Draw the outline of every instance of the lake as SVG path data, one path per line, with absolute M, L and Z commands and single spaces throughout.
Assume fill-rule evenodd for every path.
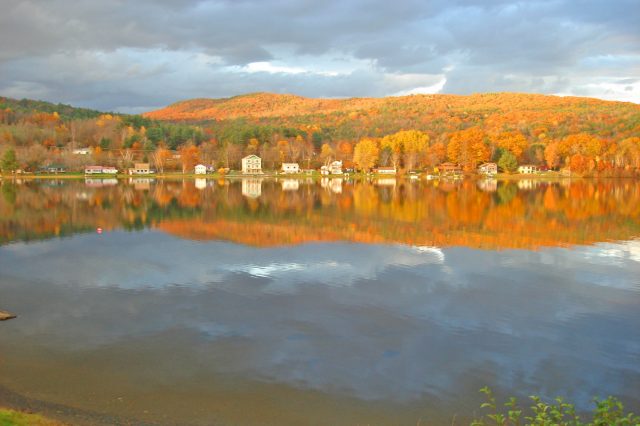
M 368 181 L 249 178 L 242 180 L 60 180 L 2 181 L 0 188 L 0 308 L 19 315 L 17 319 L 0 323 L 0 405 L 32 409 L 75 424 L 286 424 L 379 425 L 451 424 L 454 417 L 462 424 L 481 412 L 479 389 L 488 384 L 499 397 L 562 396 L 588 411 L 593 397 L 618 396 L 630 410 L 640 411 L 640 184 L 635 180 L 517 181 L 424 181 L 388 178 Z

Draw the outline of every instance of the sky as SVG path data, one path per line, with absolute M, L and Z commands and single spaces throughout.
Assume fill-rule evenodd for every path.
M 0 0 L 0 96 L 38 99 L 104 110 L 135 113 L 156 109 L 180 100 L 199 97 L 218 98 L 253 92 L 289 93 L 311 97 L 374 97 L 423 93 L 463 94 L 506 91 L 583 96 L 640 103 L 640 0 L 544 0 L 522 1 L 500 0 L 157 0 Z

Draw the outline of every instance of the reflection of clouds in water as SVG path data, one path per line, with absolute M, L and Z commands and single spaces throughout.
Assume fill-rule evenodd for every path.
M 599 243 L 592 246 L 584 247 L 580 248 L 579 250 L 583 255 L 586 258 L 592 261 L 607 264 L 614 262 L 617 264 L 621 264 L 628 260 L 632 260 L 636 262 L 640 262 L 640 241 L 635 240 L 614 244 L 608 243 Z
M 222 282 L 232 273 L 244 273 L 256 277 L 270 279 L 269 291 L 291 291 L 299 283 L 318 283 L 337 286 L 348 285 L 359 279 L 372 279 L 390 265 L 415 266 L 442 263 L 445 258 L 441 250 L 433 247 L 411 247 L 400 245 L 385 246 L 377 245 L 306 244 L 302 246 L 261 249 L 224 242 L 211 242 L 205 243 L 180 240 L 150 231 L 144 231 L 144 237 L 132 238 L 130 234 L 118 232 L 103 236 L 87 235 L 69 239 L 48 241 L 35 244 L 17 243 L 0 248 L 5 254 L 0 260 L 0 267 L 14 276 L 24 278 L 35 276 L 46 277 L 47 281 L 59 284 L 76 283 L 83 286 L 109 286 L 132 289 L 149 287 L 160 288 L 169 285 L 209 285 Z M 24 268 L 14 267 L 24 263 Z
M 621 393 L 640 381 L 638 325 L 640 321 L 637 260 L 632 255 L 637 243 L 608 244 L 570 249 L 484 251 L 461 248 L 445 249 L 394 245 L 320 244 L 264 249 L 217 242 L 192 242 L 149 231 L 134 234 L 114 233 L 100 237 L 92 235 L 0 248 L 0 289 L 23 302 L 20 326 L 14 332 L 36 338 L 44 344 L 78 351 L 96 349 L 173 330 L 197 333 L 192 347 L 181 352 L 181 362 L 211 372 L 229 372 L 326 391 L 334 389 L 366 399 L 412 400 L 426 393 L 455 395 L 466 378 L 486 370 L 502 386 L 534 392 L 569 393 L 586 403 L 596 393 Z M 214 362 L 220 355 L 219 345 L 227 341 L 241 342 L 241 350 L 226 355 L 224 365 Z M 47 302 L 46 306 L 30 303 L 30 295 Z M 165 342 L 167 353 L 178 350 Z

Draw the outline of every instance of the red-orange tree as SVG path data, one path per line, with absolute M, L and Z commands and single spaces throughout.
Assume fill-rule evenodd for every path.
M 479 163 L 489 160 L 490 155 L 490 151 L 485 142 L 486 134 L 478 127 L 470 127 L 472 128 L 454 132 L 450 136 L 447 148 L 447 154 L 450 161 L 460 164 L 465 170 L 470 171 L 475 169 Z

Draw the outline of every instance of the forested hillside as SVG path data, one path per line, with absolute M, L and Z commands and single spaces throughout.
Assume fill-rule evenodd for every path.
M 402 170 L 426 170 L 446 160 L 461 164 L 468 172 L 484 161 L 495 160 L 503 171 L 512 172 L 521 164 L 533 164 L 557 170 L 565 168 L 580 174 L 635 174 L 640 166 L 640 105 L 583 98 L 507 93 L 459 95 L 419 95 L 383 98 L 313 99 L 290 95 L 259 93 L 224 99 L 198 99 L 179 102 L 166 108 L 139 116 L 110 114 L 35 101 L 0 99 L 0 150 L 17 149 L 19 165 L 27 171 L 46 161 L 62 162 L 73 168 L 87 162 L 107 163 L 124 167 L 136 160 L 150 160 L 158 170 L 173 169 L 188 171 L 198 162 L 237 169 L 243 155 L 256 154 L 263 158 L 263 167 L 276 170 L 282 162 L 300 162 L 302 166 L 315 168 L 335 158 L 364 171 L 377 166 L 394 165 Z M 70 155 L 72 147 L 92 147 L 93 155 L 79 159 Z

